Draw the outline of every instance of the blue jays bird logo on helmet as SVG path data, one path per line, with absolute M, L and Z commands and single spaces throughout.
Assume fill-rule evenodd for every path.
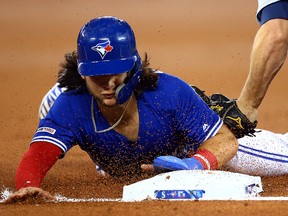
M 99 43 L 92 47 L 91 49 L 98 52 L 102 59 L 104 59 L 104 58 L 107 53 L 112 51 L 113 47 L 113 46 L 110 45 L 110 40 L 106 40 L 105 42 Z

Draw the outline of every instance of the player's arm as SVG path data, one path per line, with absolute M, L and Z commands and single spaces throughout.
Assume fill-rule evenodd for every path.
M 153 164 L 144 164 L 141 166 L 142 170 L 147 171 L 159 171 L 184 170 L 213 170 L 221 168 L 225 164 L 237 153 L 238 147 L 238 142 L 234 135 L 228 128 L 225 124 L 224 124 L 215 136 L 210 138 L 203 142 L 197 151 L 192 157 L 188 158 L 182 159 L 172 156 L 160 156 L 155 159 Z
M 224 165 L 231 159 L 232 159 L 237 152 L 238 148 L 238 142 L 234 135 L 228 128 L 224 123 L 218 132 L 215 136 L 208 139 L 199 146 L 198 152 L 204 149 L 204 150 L 209 151 L 211 155 L 207 157 L 206 157 L 209 162 L 209 158 L 210 156 L 212 160 L 211 160 L 210 164 L 217 164 L 217 166 L 211 166 L 212 169 L 216 169 L 220 168 Z M 215 158 L 213 160 L 212 154 Z M 217 161 L 212 161 L 215 160 Z
M 223 124 L 218 115 L 211 110 L 204 102 L 205 100 L 201 100 L 196 90 L 193 92 L 190 86 L 182 85 L 179 101 L 177 106 L 181 111 L 176 117 L 178 124 L 178 131 L 184 131 L 191 127 L 189 136 L 192 137 L 194 141 L 199 147 L 195 155 L 185 155 L 188 158 L 182 159 L 172 156 L 160 156 L 155 158 L 152 166 L 148 164 L 141 166 L 142 169 L 146 171 L 155 168 L 162 172 L 162 168 L 167 169 L 163 171 L 174 170 L 193 170 L 197 169 L 206 170 L 214 170 L 219 168 L 230 160 L 236 153 L 238 149 L 238 143 L 234 135 L 225 124 Z M 204 124 L 210 124 L 209 131 L 204 132 L 203 127 Z
M 47 142 L 34 142 L 30 147 L 27 152 L 23 156 L 19 165 L 16 172 L 16 187 L 17 191 L 10 196 L 4 203 L 8 203 L 19 202 L 24 201 L 29 198 L 43 198 L 47 200 L 52 200 L 53 196 L 48 192 L 41 189 L 40 186 L 46 174 L 55 163 L 59 159 L 62 154 L 62 150 L 57 146 Z

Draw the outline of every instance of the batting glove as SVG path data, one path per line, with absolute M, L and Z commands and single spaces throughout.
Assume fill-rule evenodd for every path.
M 153 163 L 154 170 L 157 172 L 164 172 L 180 170 L 204 170 L 204 168 L 202 164 L 197 159 L 192 157 L 190 158 L 181 159 L 173 156 L 160 156 L 156 158 Z

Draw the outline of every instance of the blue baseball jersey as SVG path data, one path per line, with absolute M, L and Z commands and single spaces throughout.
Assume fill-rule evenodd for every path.
M 152 163 L 157 156 L 164 155 L 174 155 L 178 157 L 185 157 L 189 151 L 196 151 L 201 143 L 215 135 L 223 123 L 217 114 L 209 108 L 206 104 L 189 85 L 180 79 L 171 75 L 165 73 L 159 72 L 159 78 L 157 88 L 139 93 L 135 92 L 139 115 L 139 131 L 138 138 L 136 142 L 129 140 L 124 136 L 113 129 L 102 133 L 96 133 L 93 124 L 92 119 L 93 115 L 99 131 L 110 127 L 109 123 L 100 111 L 98 107 L 97 103 L 93 103 L 94 109 L 91 108 L 93 98 L 86 88 L 63 92 L 57 98 L 45 118 L 41 120 L 32 142 L 45 141 L 56 145 L 63 150 L 63 157 L 66 152 L 74 146 L 79 145 L 82 150 L 86 151 L 94 162 L 102 167 L 109 174 L 118 176 L 139 173 L 141 172 L 140 165 L 144 163 Z

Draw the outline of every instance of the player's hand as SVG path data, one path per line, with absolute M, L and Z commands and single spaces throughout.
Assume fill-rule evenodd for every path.
M 56 199 L 49 193 L 50 192 L 45 191 L 40 188 L 36 187 L 24 187 L 26 188 L 22 188 L 17 191 L 9 196 L 3 203 L 9 204 L 16 203 L 28 203 L 32 202 L 34 203 L 52 201 Z

